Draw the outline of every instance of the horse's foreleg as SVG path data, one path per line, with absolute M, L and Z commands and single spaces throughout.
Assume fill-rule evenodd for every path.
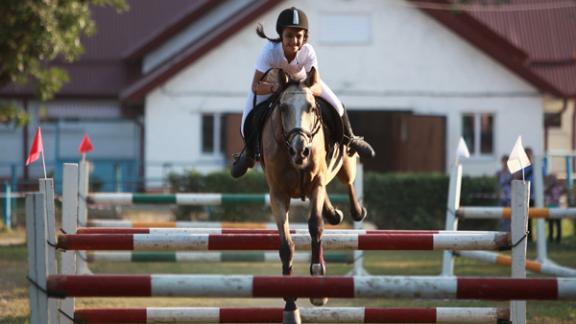
M 322 238 L 324 223 L 322 213 L 326 198 L 326 194 L 325 187 L 319 185 L 312 193 L 310 200 L 310 216 L 308 222 L 309 231 L 311 238 L 311 259 L 310 272 L 312 276 L 320 276 L 325 275 L 326 271 L 325 263 L 323 255 Z M 325 305 L 328 299 L 326 298 L 311 298 L 310 300 L 313 305 L 320 306 Z
M 279 253 L 282 264 L 282 275 L 291 275 L 293 258 L 295 250 L 294 242 L 292 240 L 290 232 L 288 214 L 290 198 L 286 196 L 270 193 L 271 203 L 271 208 L 276 220 L 280 241 Z M 283 323 L 301 323 L 299 311 L 296 305 L 296 298 L 290 297 L 285 297 L 285 306 L 283 314 Z

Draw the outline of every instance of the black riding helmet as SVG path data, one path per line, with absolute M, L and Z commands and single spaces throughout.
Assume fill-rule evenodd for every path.
M 308 30 L 308 20 L 306 14 L 302 10 L 292 7 L 282 11 L 279 15 L 277 20 L 276 29 L 277 33 L 281 36 L 284 29 L 288 27 L 300 28 L 301 29 Z

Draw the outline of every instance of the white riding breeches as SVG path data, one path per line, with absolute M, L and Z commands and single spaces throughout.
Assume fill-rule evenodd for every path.
M 344 108 L 342 103 L 337 97 L 331 89 L 321 80 L 321 85 L 322 89 L 320 97 L 327 101 L 331 106 L 335 108 L 340 117 L 344 114 Z M 241 125 L 240 129 L 243 137 L 244 137 L 243 129 L 246 118 L 253 108 L 254 102 L 254 92 L 250 91 L 247 98 L 242 117 Z M 269 98 L 271 94 L 265 95 L 258 95 L 256 99 L 256 105 L 264 101 Z

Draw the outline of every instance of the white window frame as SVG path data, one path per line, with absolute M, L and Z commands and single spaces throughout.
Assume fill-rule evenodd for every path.
M 221 132 L 223 127 L 222 122 L 223 114 L 221 113 L 205 112 L 201 114 L 200 141 L 200 152 L 203 158 L 212 158 L 223 159 L 225 152 L 221 151 L 220 149 L 222 141 Z M 203 147 L 204 137 L 203 139 L 204 116 L 212 116 L 214 125 L 213 126 L 212 134 L 213 140 L 213 148 L 212 152 L 205 152 Z
M 496 135 L 496 114 L 492 112 L 463 112 L 460 119 L 461 127 L 461 132 L 462 136 L 464 126 L 463 119 L 466 116 L 473 116 L 474 120 L 474 148 L 469 148 L 471 157 L 476 158 L 491 158 L 495 155 Z M 481 153 L 481 116 L 486 114 L 492 116 L 492 152 L 488 153 Z

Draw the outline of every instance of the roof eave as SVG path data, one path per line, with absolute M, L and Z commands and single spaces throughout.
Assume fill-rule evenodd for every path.
M 229 20 L 219 28 L 213 31 L 199 42 L 192 44 L 183 51 L 170 59 L 164 64 L 161 65 L 121 91 L 120 96 L 120 101 L 134 102 L 142 100 L 146 94 L 168 80 L 174 75 L 187 66 L 191 64 L 216 47 L 228 38 L 233 35 L 255 19 L 284 0 L 264 0 L 262 1 L 257 1 L 244 9 L 244 11 Z

